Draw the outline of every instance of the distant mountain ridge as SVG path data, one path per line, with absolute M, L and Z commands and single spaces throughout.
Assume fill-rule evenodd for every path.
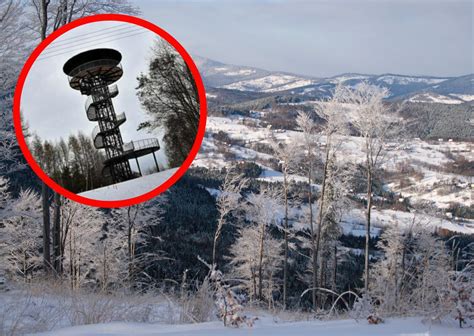
M 306 76 L 279 71 L 271 71 L 253 67 L 226 64 L 202 57 L 196 56 L 195 61 L 203 77 L 206 87 L 239 91 L 244 92 L 275 93 L 299 95 L 309 98 L 319 99 L 329 97 L 333 88 L 339 83 L 346 85 L 353 86 L 365 81 L 371 84 L 387 88 L 390 92 L 389 100 L 403 99 L 413 101 L 458 104 L 474 101 L 474 74 L 455 77 L 421 76 L 414 76 L 388 73 L 379 75 L 352 73 L 347 73 L 326 78 L 318 78 L 310 76 Z

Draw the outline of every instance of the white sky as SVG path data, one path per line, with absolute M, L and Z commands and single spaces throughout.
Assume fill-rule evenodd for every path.
M 112 48 L 118 50 L 122 55 L 122 65 L 124 73 L 121 79 L 116 82 L 119 90 L 118 96 L 112 100 L 117 114 L 125 112 L 127 120 L 120 128 L 124 142 L 152 137 L 157 135 L 151 135 L 144 131 L 136 131 L 138 125 L 147 118 L 136 95 L 137 77 L 141 72 L 146 72 L 151 54 L 151 48 L 158 35 L 139 26 L 127 23 L 114 21 L 107 21 L 87 24 L 76 28 L 62 35 L 46 48 L 32 67 L 25 82 L 21 102 L 21 109 L 24 120 L 28 122 L 31 132 L 35 133 L 45 140 L 58 141 L 61 137 L 67 139 L 69 135 L 82 131 L 88 136 L 98 123 L 87 120 L 84 104 L 87 97 L 69 86 L 68 79 L 62 70 L 64 63 L 74 55 L 87 50 L 97 48 Z M 153 165 L 153 157 L 150 155 L 140 160 L 142 171 Z M 163 150 L 159 150 L 158 155 L 160 164 L 167 162 Z M 131 161 L 132 169 L 136 170 L 134 161 Z
M 132 0 L 134 4 L 138 5 L 144 18 L 160 26 L 177 38 L 190 53 L 230 64 L 253 66 L 269 70 L 276 70 L 316 76 L 332 76 L 348 72 L 376 74 L 393 73 L 412 75 L 455 76 L 473 73 L 474 47 L 473 38 L 474 2 L 470 0 Z

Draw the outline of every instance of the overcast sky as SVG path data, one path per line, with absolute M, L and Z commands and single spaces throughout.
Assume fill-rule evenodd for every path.
M 35 133 L 44 140 L 58 141 L 61 137 L 66 139 L 72 134 L 77 134 L 80 130 L 89 136 L 98 122 L 91 122 L 87 118 L 84 106 L 87 96 L 81 95 L 79 91 L 73 89 L 69 86 L 68 78 L 62 70 L 64 63 L 71 57 L 83 51 L 95 48 L 113 48 L 121 52 L 122 56 L 121 64 L 124 72 L 122 78 L 116 82 L 120 93 L 113 100 L 114 107 L 117 114 L 125 112 L 127 120 L 120 128 L 124 142 L 157 136 L 143 131 L 137 132 L 137 126 L 147 118 L 136 96 L 137 76 L 142 72 L 146 72 L 151 53 L 150 49 L 157 37 L 154 33 L 135 25 L 113 21 L 87 24 L 74 29 L 61 36 L 48 46 L 33 65 L 26 79 L 21 100 L 21 109 L 23 118 L 28 122 L 31 132 Z M 153 156 L 141 158 L 141 168 L 146 169 L 154 165 Z M 165 159 L 164 151 L 160 150 L 158 157 L 162 163 Z M 132 169 L 137 170 L 135 164 L 131 160 Z
M 455 76 L 473 72 L 473 5 L 471 0 L 460 1 L 456 0 L 324 0 L 168 0 L 135 0 L 136 4 L 141 8 L 143 17 L 162 27 L 173 35 L 193 54 L 232 64 L 254 66 L 271 70 L 279 70 L 315 76 L 330 76 L 346 72 L 373 73 L 396 73 L 418 75 Z

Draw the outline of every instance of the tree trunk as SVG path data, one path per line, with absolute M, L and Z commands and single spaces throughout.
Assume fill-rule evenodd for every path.
M 221 214 L 218 221 L 218 223 L 217 228 L 214 237 L 213 245 L 212 258 L 212 264 L 215 269 L 217 269 L 217 262 L 216 257 L 217 259 L 217 248 L 218 240 L 220 236 L 223 224 L 224 224 L 224 218 Z
M 50 238 L 50 217 L 49 208 L 50 206 L 48 188 L 44 182 L 42 182 L 42 189 L 41 196 L 42 200 L 43 222 L 43 262 L 46 273 L 49 273 L 51 269 Z M 50 0 L 41 0 L 39 7 L 39 13 L 38 13 L 40 21 L 40 36 L 41 40 L 46 39 L 46 35 L 48 22 L 48 11 L 47 11 Z
M 287 172 L 284 168 L 284 198 L 285 208 L 284 231 L 284 255 L 283 290 L 283 310 L 287 309 L 286 308 L 287 300 L 287 290 L 288 268 L 289 245 L 288 242 L 288 189 Z
M 48 188 L 44 182 L 42 184 L 42 191 L 41 196 L 42 200 L 43 222 L 43 264 L 45 272 L 49 274 L 51 270 L 51 264 L 50 241 L 50 214 L 49 210 L 50 206 L 49 195 Z
M 107 255 L 107 246 L 108 245 L 104 244 L 103 257 L 103 273 L 102 286 L 103 290 L 105 290 L 107 286 L 108 282 L 108 274 Z
M 323 215 L 324 203 L 326 187 L 326 180 L 328 169 L 329 159 L 328 161 L 329 155 L 329 141 L 327 141 L 326 148 L 326 155 L 323 173 L 323 176 L 321 192 L 319 204 L 318 223 L 318 227 L 316 240 L 315 253 L 315 264 L 317 262 L 319 255 L 321 236 L 321 232 L 323 223 Z
M 133 257 L 132 236 L 133 222 L 131 216 L 131 211 L 132 207 L 128 207 L 127 211 L 128 221 L 127 239 L 128 253 L 128 275 L 129 279 L 131 279 L 133 271 L 132 267 Z
M 257 296 L 257 291 L 256 276 L 254 271 L 252 271 L 252 275 L 253 291 L 253 300 L 256 300 Z
M 48 23 L 48 7 L 50 0 L 41 0 L 39 11 L 40 21 L 40 36 L 41 40 L 47 39 L 46 38 Z
M 259 265 L 258 274 L 259 278 L 258 299 L 262 301 L 263 294 L 262 296 L 263 280 L 263 264 L 264 244 L 265 226 L 266 225 L 262 224 L 262 228 L 260 240 L 259 255 Z
M 332 290 L 335 292 L 337 292 L 337 246 L 335 242 L 334 247 L 334 254 L 333 265 L 333 269 Z M 336 298 L 334 294 L 333 293 L 333 302 Z
M 312 188 L 311 184 L 312 180 L 312 158 L 310 154 L 309 156 L 310 163 L 308 171 L 308 181 L 309 187 L 308 200 L 310 212 L 310 225 L 311 241 L 312 263 L 312 294 L 313 310 L 316 311 L 317 307 L 316 295 L 317 279 L 317 264 L 315 242 L 315 235 L 313 223 L 312 195 Z
M 370 233 L 371 217 L 372 195 L 372 173 L 370 168 L 368 168 L 367 181 L 367 216 L 366 231 L 365 254 L 365 271 L 364 288 L 366 293 L 368 293 L 369 281 L 369 261 L 370 263 L 369 254 Z
M 71 288 L 73 291 L 74 287 L 74 257 L 72 243 L 73 245 L 73 233 L 72 231 L 70 235 L 69 246 L 69 254 L 70 272 L 70 278 Z
M 54 201 L 53 224 L 52 236 L 53 246 L 53 264 L 55 272 L 57 276 L 61 275 L 62 271 L 61 238 L 61 199 L 60 194 L 54 192 Z
M 324 288 L 325 288 L 325 274 L 326 264 L 323 259 L 324 258 L 320 258 L 319 261 L 319 287 Z M 324 305 L 325 301 L 323 301 L 323 297 L 325 294 L 321 292 L 319 295 L 317 295 L 318 306 L 322 308 L 324 307 Z

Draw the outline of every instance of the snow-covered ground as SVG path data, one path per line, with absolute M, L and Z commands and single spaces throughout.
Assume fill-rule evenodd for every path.
M 419 223 L 426 227 L 431 228 L 434 232 L 437 228 L 441 228 L 456 232 L 466 234 L 474 234 L 474 221 L 472 220 L 461 221 L 449 220 L 424 214 L 423 215 L 409 212 L 399 211 L 388 209 L 375 209 L 372 210 L 372 216 L 371 220 L 374 227 L 373 230 L 379 230 L 374 232 L 375 236 L 379 233 L 381 228 L 385 228 L 391 226 L 397 226 L 401 229 L 407 228 L 413 225 L 413 223 Z M 341 224 L 345 232 L 357 236 L 365 236 L 365 212 L 361 209 L 354 208 L 347 212 L 343 217 Z
M 118 322 L 114 323 L 80 326 L 68 328 L 35 335 L 50 336 L 125 336 L 134 335 L 139 336 L 146 335 L 175 336 L 196 335 L 208 336 L 213 335 L 252 336 L 270 336 L 312 336 L 316 335 L 333 336 L 351 335 L 356 336 L 441 336 L 472 335 L 472 329 L 468 328 L 461 329 L 456 327 L 454 322 L 450 325 L 444 325 L 425 323 L 421 322 L 422 318 L 417 318 L 404 318 L 390 319 L 381 324 L 375 325 L 369 325 L 364 319 L 358 322 L 354 320 L 314 321 L 292 322 L 277 322 L 267 318 L 257 322 L 253 327 L 233 328 L 225 328 L 221 322 L 213 322 L 177 325 L 122 323 Z
M 140 295 L 91 293 L 71 291 L 45 282 L 21 289 L 13 289 L 7 292 L 0 292 L 0 335 L 72 336 L 142 336 L 146 335 L 175 336 L 193 335 L 210 336 L 261 336 L 265 335 L 284 336 L 312 336 L 316 335 L 333 336 L 351 335 L 356 336 L 411 336 L 472 335 L 473 329 L 468 327 L 460 329 L 456 320 L 450 315 L 435 321 L 420 316 L 405 318 L 386 318 L 383 324 L 371 325 L 364 319 L 357 320 L 344 318 L 316 320 L 312 314 L 300 312 L 270 312 L 256 308 L 249 308 L 244 312 L 255 321 L 252 327 L 244 325 L 239 328 L 224 327 L 222 322 L 218 320 L 213 309 L 209 309 L 208 322 L 198 323 L 191 323 L 189 319 L 184 319 L 183 308 L 179 300 L 162 293 L 149 293 Z
M 84 192 L 78 195 L 92 199 L 109 201 L 114 200 L 121 200 L 136 197 L 155 189 L 169 179 L 179 168 L 174 168 L 155 173 L 131 180 Z

